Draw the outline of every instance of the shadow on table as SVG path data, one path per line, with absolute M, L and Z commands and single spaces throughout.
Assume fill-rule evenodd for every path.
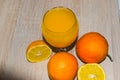
M 24 76 L 18 74 L 14 74 L 14 70 L 13 73 L 5 72 L 4 72 L 0 70 L 0 80 L 26 80 L 24 77 Z

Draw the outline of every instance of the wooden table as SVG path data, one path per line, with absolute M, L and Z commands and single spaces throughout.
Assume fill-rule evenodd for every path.
M 104 69 L 106 73 L 106 80 L 120 80 L 120 33 L 120 29 L 118 13 L 118 5 L 117 0 L 0 0 L 0 78 L 4 80 L 49 80 L 47 73 L 47 63 L 49 59 L 38 63 L 29 63 L 26 59 L 26 49 L 29 44 L 33 41 L 35 40 L 42 39 L 41 32 L 41 25 L 43 16 L 46 11 L 54 7 L 58 6 L 62 6 L 67 7 L 73 10 L 77 17 L 78 21 L 80 25 L 79 37 L 83 35 L 83 34 L 87 32 L 94 31 L 98 32 L 105 36 L 109 43 L 109 53 L 112 57 L 114 61 L 112 62 L 110 61 L 108 57 L 101 63 L 100 64 Z M 74 50 L 69 51 L 77 57 Z M 79 66 L 83 64 L 78 58 Z

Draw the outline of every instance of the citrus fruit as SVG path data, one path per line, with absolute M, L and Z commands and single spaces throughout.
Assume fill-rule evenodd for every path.
M 78 65 L 77 60 L 72 54 L 65 52 L 59 52 L 55 54 L 50 58 L 50 59 L 48 63 L 48 74 L 51 80 L 73 80 L 76 75 L 77 75 Z
M 78 56 L 83 62 L 88 63 L 99 63 L 105 59 L 108 53 L 108 43 L 104 36 L 97 32 L 91 32 L 84 34 L 78 41 L 76 45 L 76 51 Z
M 41 40 L 39 40 L 32 42 L 28 47 L 26 53 L 26 57 L 28 61 L 33 62 L 38 62 L 42 61 L 46 59 L 51 55 L 52 51 L 47 45 L 46 43 L 45 45 L 45 42 Z
M 95 63 L 89 63 L 87 64 L 86 64 L 80 67 L 78 71 L 77 78 L 78 76 L 78 80 L 106 80 L 105 77 L 106 79 L 105 74 L 105 73 L 103 69 L 99 64 Z

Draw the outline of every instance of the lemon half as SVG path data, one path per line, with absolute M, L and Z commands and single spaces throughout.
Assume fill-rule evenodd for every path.
M 106 80 L 104 69 L 98 64 L 96 63 L 88 63 L 90 64 L 86 64 L 80 67 L 78 71 L 78 75 L 76 76 L 78 76 L 78 80 Z

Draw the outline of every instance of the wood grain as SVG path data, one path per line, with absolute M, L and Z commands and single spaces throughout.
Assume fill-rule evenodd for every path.
M 49 59 L 41 62 L 39 63 L 29 63 L 26 59 L 26 49 L 29 44 L 33 41 L 38 39 L 42 39 L 41 28 L 42 18 L 46 11 L 54 7 L 59 6 L 63 6 L 69 8 L 74 11 L 77 17 L 79 24 L 80 29 L 79 32 L 79 37 L 80 37 L 85 33 L 91 31 L 96 31 L 104 35 L 108 41 L 109 43 L 109 53 L 112 57 L 114 62 L 110 62 L 109 58 L 108 57 L 101 63 L 100 64 L 104 69 L 106 73 L 106 80 L 120 80 L 120 68 L 119 70 L 120 62 L 120 53 L 119 55 L 120 49 L 120 44 L 119 46 L 120 38 L 119 36 L 120 32 L 120 28 L 118 10 L 118 5 L 117 0 L 0 0 L 0 78 L 4 80 L 49 80 L 49 78 L 47 72 L 47 63 Z M 76 59 L 77 58 L 74 47 L 70 52 L 75 55 Z M 79 66 L 83 64 L 78 58 Z M 77 80 L 77 78 L 74 79 Z

